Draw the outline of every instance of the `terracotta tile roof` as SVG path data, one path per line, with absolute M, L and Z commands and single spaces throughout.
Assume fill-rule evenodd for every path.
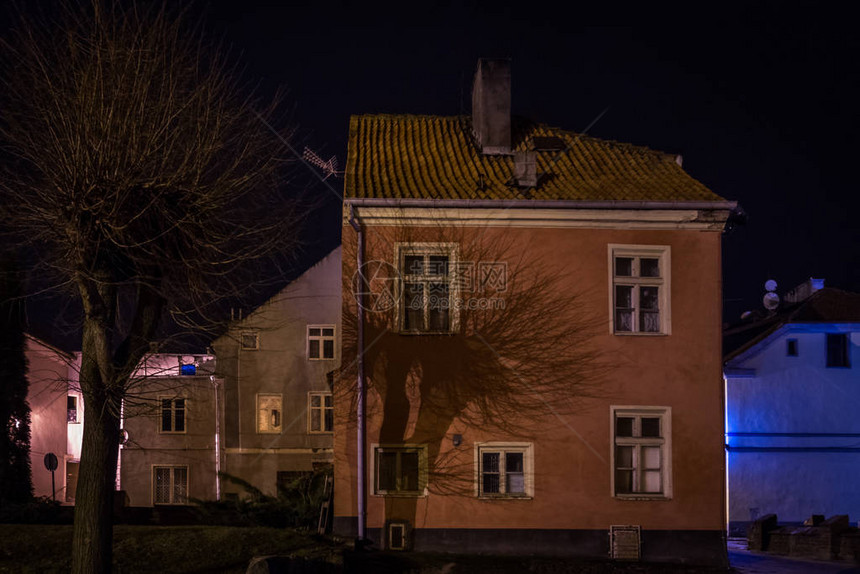
M 533 188 L 519 188 L 513 182 L 514 159 L 512 155 L 482 155 L 474 139 L 468 117 L 450 117 L 378 114 L 353 116 L 350 121 L 349 142 L 345 181 L 346 198 L 390 198 L 508 200 L 521 199 L 553 200 L 672 201 L 723 201 L 720 197 L 686 173 L 676 161 L 675 156 L 642 147 L 594 138 L 514 118 L 513 145 L 515 151 L 535 150 L 535 138 L 559 138 L 567 146 L 561 150 L 537 151 L 538 185 Z M 554 140 L 539 139 L 536 147 L 546 147 L 541 143 Z

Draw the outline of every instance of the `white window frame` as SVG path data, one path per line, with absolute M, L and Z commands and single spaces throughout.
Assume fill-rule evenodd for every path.
M 337 344 L 336 346 L 337 336 L 336 325 L 330 324 L 309 325 L 307 327 L 306 355 L 309 360 L 334 360 L 336 357 Z M 319 356 L 311 356 L 311 341 L 319 341 Z M 325 356 L 324 350 L 325 346 L 325 341 L 332 341 L 332 357 Z M 311 335 L 311 329 L 320 329 L 320 335 Z M 332 329 L 332 335 L 323 335 L 323 329 Z
M 333 400 L 331 392 L 323 391 L 313 391 L 308 393 L 308 434 L 332 434 L 333 430 Z M 332 412 L 332 428 L 326 429 L 325 424 L 326 416 L 325 418 L 326 411 Z M 315 408 L 312 404 L 313 397 L 320 397 L 320 406 Z M 319 421 L 319 426 L 320 430 L 312 430 L 313 426 L 313 422 L 315 418 Z M 325 398 L 331 399 L 331 406 L 325 406 Z
M 672 479 L 672 411 L 670 406 L 610 406 L 610 493 L 613 498 L 632 500 L 662 500 L 671 499 L 673 490 Z M 641 447 L 659 446 L 661 458 L 661 474 L 662 492 L 654 493 L 637 491 L 642 480 L 641 476 L 644 470 L 641 465 Z M 636 436 L 637 432 L 634 422 L 634 437 L 616 437 L 616 421 L 617 417 L 632 417 L 638 420 L 642 418 L 660 418 L 661 437 L 657 438 Z M 616 493 L 616 446 L 630 446 L 634 447 L 633 471 L 634 475 L 634 492 L 628 493 Z
M 260 340 L 259 331 L 253 330 L 247 330 L 240 333 L 239 340 L 239 345 L 241 350 L 246 351 L 255 351 L 260 349 Z M 245 344 L 245 337 L 249 337 L 254 336 L 254 344 L 253 346 Z
M 671 246 L 649 245 L 608 244 L 609 307 L 609 329 L 612 334 L 625 336 L 662 336 L 671 334 Z M 660 317 L 660 329 L 656 332 L 641 331 L 640 321 L 639 286 L 656 286 L 659 290 L 658 302 Z M 618 285 L 632 287 L 633 319 L 633 331 L 620 331 L 616 329 L 616 289 Z M 640 277 L 637 261 L 642 258 L 654 258 L 659 260 L 660 277 Z M 615 258 L 634 258 L 633 276 L 616 276 Z
M 522 499 L 529 500 L 534 497 L 534 467 L 533 444 L 528 442 L 482 442 L 475 444 L 475 477 L 474 481 L 475 487 L 475 494 L 478 498 L 487 499 Z M 523 453 L 524 493 L 507 493 L 507 482 L 505 468 L 506 453 Z M 485 493 L 482 488 L 483 482 L 483 456 L 484 452 L 497 452 L 501 454 L 499 462 L 500 476 L 500 493 Z
M 370 484 L 372 484 L 372 494 L 376 496 L 414 498 L 422 498 L 427 496 L 428 474 L 427 446 L 420 444 L 372 444 L 369 469 Z M 378 463 L 378 457 L 381 452 L 418 452 L 418 490 L 410 491 L 397 489 L 393 490 L 383 490 L 379 488 Z
M 154 464 L 151 469 L 152 501 L 152 506 L 166 506 L 187 505 L 190 497 L 190 470 L 188 465 L 160 464 Z M 165 502 L 157 501 L 157 483 L 156 474 L 159 469 L 169 469 L 170 482 L 169 487 L 170 502 Z M 183 500 L 176 497 L 176 469 L 185 469 L 185 492 Z
M 188 399 L 182 396 L 168 395 L 158 395 L 158 432 L 161 434 L 186 434 L 188 425 Z M 175 400 L 184 400 L 183 413 L 183 430 L 174 430 L 176 427 L 176 407 Z M 164 407 L 162 402 L 167 400 L 171 400 L 170 412 L 171 430 L 164 430 L 163 425 Z
M 67 394 L 67 424 L 81 424 L 81 419 L 80 412 L 81 400 L 79 396 L 75 394 Z M 75 407 L 75 416 L 74 420 L 69 420 L 68 413 L 68 399 L 74 399 Z
M 459 311 L 457 303 L 460 297 L 459 282 L 457 275 L 459 255 L 459 245 L 455 243 L 413 242 L 396 242 L 395 247 L 395 259 L 398 272 L 395 295 L 396 307 L 396 322 L 398 331 L 402 334 L 420 335 L 449 334 L 456 332 L 459 328 Z M 431 296 L 429 290 L 429 282 L 445 282 L 444 276 L 427 273 L 420 275 L 411 275 L 405 268 L 405 256 L 418 256 L 429 257 L 435 255 L 448 255 L 448 274 L 447 278 L 449 303 L 448 330 L 406 329 L 404 325 L 406 318 L 404 311 L 405 299 L 405 284 L 419 282 L 423 284 L 424 301 L 423 312 L 423 325 L 428 327 Z
M 256 396 L 256 414 L 255 419 L 256 425 L 255 429 L 257 434 L 282 434 L 284 425 L 283 408 L 283 393 L 258 393 Z M 276 398 L 279 409 L 274 409 L 270 407 L 264 409 L 261 405 L 263 400 L 271 400 Z M 270 422 L 265 430 L 261 430 L 261 422 L 263 416 L 269 417 Z M 274 410 L 277 410 L 277 419 L 278 423 L 276 426 L 271 419 Z M 265 410 L 265 416 L 263 412 Z

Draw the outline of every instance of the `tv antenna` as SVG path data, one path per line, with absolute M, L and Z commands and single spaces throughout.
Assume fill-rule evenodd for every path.
M 303 151 L 302 155 L 302 159 L 309 164 L 314 166 L 321 170 L 324 174 L 323 181 L 327 179 L 332 175 L 337 176 L 343 172 L 338 172 L 338 162 L 336 156 L 333 156 L 327 160 L 324 160 L 312 150 L 306 146 Z

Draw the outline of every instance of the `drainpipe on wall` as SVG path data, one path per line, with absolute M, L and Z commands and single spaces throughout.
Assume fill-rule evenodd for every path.
M 219 398 L 219 382 L 214 375 L 210 375 L 210 382 L 212 383 L 214 391 L 215 428 L 214 440 L 215 454 L 215 473 L 216 501 L 221 501 L 221 485 L 220 474 L 221 470 L 220 451 L 220 421 Z
M 357 233 L 357 262 L 358 278 L 360 289 L 356 294 L 357 298 L 357 413 L 357 490 L 358 512 L 358 542 L 363 543 L 366 539 L 366 520 L 367 516 L 366 503 L 366 469 L 365 450 L 366 436 L 365 403 L 366 394 L 365 385 L 363 352 L 364 346 L 364 311 L 363 288 L 365 284 L 363 273 L 364 243 L 364 233 L 355 215 L 352 205 L 350 205 L 349 214 L 349 223 Z

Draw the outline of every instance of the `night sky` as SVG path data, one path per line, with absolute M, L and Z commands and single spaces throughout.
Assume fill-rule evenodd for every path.
M 570 130 L 601 137 L 684 155 L 684 169 L 723 197 L 740 202 L 749 220 L 724 238 L 724 290 L 726 321 L 734 321 L 744 309 L 760 309 L 765 279 L 775 278 L 782 293 L 811 276 L 826 278 L 827 285 L 860 292 L 860 205 L 854 173 L 860 92 L 857 59 L 860 47 L 853 20 L 841 5 L 762 3 L 658 3 L 573 5 L 530 2 L 473 4 L 319 3 L 291 6 L 272 1 L 243 0 L 197 5 L 206 29 L 224 39 L 265 94 L 282 85 L 298 131 L 296 147 L 310 146 L 325 158 L 335 155 L 344 168 L 349 115 L 359 113 L 469 114 L 472 77 L 478 57 L 511 57 L 514 113 Z M 308 265 L 339 243 L 340 199 L 323 187 L 313 190 L 325 200 L 307 232 L 308 247 L 299 266 Z M 344 180 L 328 180 L 341 192 Z
M 860 46 L 852 19 L 840 8 L 815 4 L 753 3 L 700 6 L 695 3 L 606 4 L 603 8 L 532 3 L 456 6 L 445 2 L 414 7 L 399 3 L 367 7 L 362 3 L 277 6 L 275 2 L 244 1 L 209 6 L 206 21 L 240 52 L 251 76 L 261 78 L 266 89 L 285 85 L 303 141 L 326 158 L 333 154 L 344 165 L 349 115 L 374 112 L 454 115 L 469 112 L 472 77 L 478 57 L 511 57 L 514 113 L 580 133 L 609 108 L 587 132 L 596 137 L 627 142 L 684 155 L 684 169 L 723 197 L 738 201 L 748 215 L 748 223 L 724 237 L 724 293 L 727 321 L 733 321 L 743 310 L 760 308 L 766 278 L 776 279 L 781 293 L 812 276 L 826 278 L 828 286 L 860 291 L 860 201 L 854 174 L 860 93 L 857 58 Z M 319 252 L 334 244 L 340 206 L 335 198 L 320 221 L 333 221 L 318 230 Z

